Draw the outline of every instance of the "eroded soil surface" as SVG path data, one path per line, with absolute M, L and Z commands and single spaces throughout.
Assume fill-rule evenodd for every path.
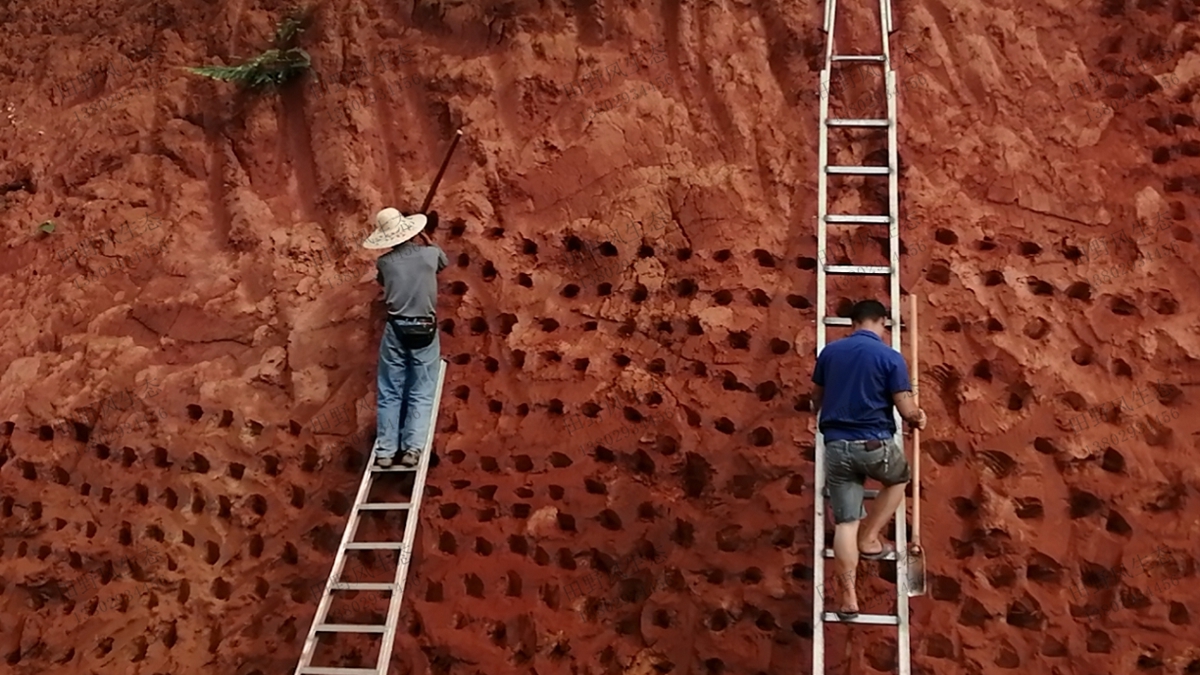
M 177 0 L 146 5 L 49 0 L 0 7 L 0 412 L 0 653 L 8 673 L 292 673 L 370 447 L 381 309 L 371 253 L 358 248 L 378 208 L 419 206 L 455 128 L 467 132 L 436 199 L 436 238 L 452 259 L 441 279 L 439 317 L 448 368 L 431 471 L 391 673 L 806 674 L 811 652 L 813 416 L 807 410 L 815 343 L 818 84 L 824 41 L 818 3 L 645 1 L 325 4 L 303 39 L 318 75 L 257 98 L 180 69 L 257 54 L 271 35 L 282 5 Z M 1190 394 L 1199 381 L 1194 222 L 1200 202 L 1196 7 L 1193 0 L 1002 2 L 898 2 L 892 48 L 899 86 L 904 289 L 923 295 L 920 391 L 932 423 L 924 436 L 923 497 L 930 594 L 913 602 L 913 659 L 922 673 L 1198 673 L 1197 466 Z M 897 661 L 891 630 L 832 628 L 827 645 L 831 673 L 889 672 Z M 831 181 L 835 209 L 869 213 L 887 202 L 878 178 Z M 858 129 L 830 148 L 836 164 L 883 163 L 881 133 Z M 876 17 L 856 6 L 840 15 L 839 52 L 872 52 Z M 829 257 L 867 265 L 887 260 L 885 232 L 853 240 L 841 229 Z M 880 116 L 871 77 L 845 78 L 832 88 L 857 117 Z M 326 647 L 335 664 L 370 666 L 379 643 L 345 641 Z M 831 283 L 831 310 L 886 291 L 880 284 Z M 889 610 L 891 580 L 866 567 L 862 592 Z M 379 607 L 360 601 L 342 619 L 379 622 Z M 361 558 L 362 575 L 389 576 L 384 559 Z M 397 536 L 386 520 L 369 521 L 375 536 Z

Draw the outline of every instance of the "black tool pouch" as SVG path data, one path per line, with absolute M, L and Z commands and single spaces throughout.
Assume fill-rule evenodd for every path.
M 402 346 L 407 349 L 419 349 L 429 346 L 436 337 L 436 322 L 431 319 L 427 321 L 423 320 L 420 324 L 402 323 L 389 320 L 389 324 L 396 333 Z

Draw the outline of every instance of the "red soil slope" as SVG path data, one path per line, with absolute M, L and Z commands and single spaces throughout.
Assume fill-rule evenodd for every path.
M 0 8 L 0 223 L 0 411 L 0 648 L 7 673 L 291 673 L 316 605 L 307 589 L 324 581 L 369 444 L 353 434 L 371 426 L 379 309 L 371 255 L 356 248 L 378 207 L 418 205 L 454 128 L 468 132 L 438 197 L 438 239 L 451 257 L 439 308 L 449 372 L 436 442 L 443 462 L 431 475 L 392 673 L 807 673 L 811 649 L 812 416 L 806 412 L 814 345 L 817 79 L 822 62 L 821 6 L 764 0 L 747 3 L 622 2 L 328 3 L 304 40 L 320 77 L 256 99 L 177 69 L 257 53 L 283 7 L 182 1 L 140 6 L 53 0 Z M 1193 0 L 984 3 L 925 0 L 897 6 L 906 289 L 924 294 L 923 401 L 930 414 L 925 479 L 930 595 L 914 601 L 914 659 L 923 673 L 1200 673 L 1195 605 L 1196 473 L 1190 398 L 1200 354 L 1188 288 L 1197 288 L 1193 226 L 1200 193 Z M 888 631 L 833 629 L 828 650 L 835 673 L 889 671 L 897 658 Z M 855 8 L 842 50 L 870 49 L 874 17 Z M 840 208 L 872 208 L 880 190 L 854 182 L 834 198 Z M 881 148 L 878 136 L 858 135 L 836 156 L 847 164 Z M 347 666 L 371 661 L 373 645 L 349 643 L 331 656 Z M 843 239 L 837 256 L 885 257 L 877 236 L 864 247 Z M 844 285 L 830 291 L 835 308 L 877 288 Z M 834 94 L 861 101 L 865 80 L 837 83 Z M 862 582 L 885 610 L 887 579 Z M 1091 240 L 1144 228 L 1101 249 Z

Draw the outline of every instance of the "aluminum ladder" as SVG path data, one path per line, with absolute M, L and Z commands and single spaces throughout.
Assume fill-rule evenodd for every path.
M 417 466 L 409 468 L 395 466 L 385 469 L 377 467 L 372 456 L 368 456 L 368 464 L 363 476 L 325 588 L 307 636 L 295 675 L 387 675 L 392 651 L 419 518 L 419 511 L 428 471 L 447 363 L 441 358 L 428 435 Z M 382 642 L 376 666 L 372 668 L 329 667 L 311 665 L 318 645 L 318 635 L 323 633 L 382 634 Z M 340 591 L 391 592 L 385 624 L 336 624 L 326 623 L 333 599 L 333 594 Z M 355 550 L 396 551 L 396 565 L 393 583 L 371 583 L 340 580 L 347 558 L 347 552 Z M 403 542 L 355 542 L 362 514 L 370 511 L 407 511 Z M 374 482 L 385 473 L 416 473 L 411 496 L 409 502 L 367 502 Z
M 816 350 L 818 354 L 826 346 L 826 327 L 850 327 L 850 318 L 828 316 L 826 275 L 862 275 L 885 276 L 890 280 L 891 345 L 899 352 L 901 348 L 901 315 L 900 280 L 896 74 L 891 68 L 888 39 L 893 30 L 890 0 L 879 0 L 881 35 L 881 54 L 835 55 L 837 0 L 826 0 L 823 30 L 826 34 L 825 68 L 821 71 L 818 197 L 818 236 Z M 825 675 L 825 632 L 827 624 L 841 623 L 896 626 L 899 675 L 911 675 L 910 634 L 906 555 L 889 554 L 886 559 L 896 564 L 897 594 L 895 614 L 868 614 L 860 603 L 861 615 L 845 623 L 835 613 L 825 609 L 826 583 L 825 560 L 834 558 L 832 548 L 827 548 L 825 539 L 826 511 L 824 439 L 818 428 L 816 435 L 815 471 L 814 512 L 813 553 L 813 675 Z M 883 68 L 887 117 L 882 119 L 835 119 L 829 117 L 831 71 L 842 63 L 878 65 Z M 827 229 L 829 225 L 844 226 L 889 227 L 889 264 L 885 266 L 829 264 L 827 253 Z M 888 181 L 888 213 L 871 215 L 829 213 L 827 178 L 831 175 L 883 177 Z M 888 166 L 833 166 L 828 162 L 830 128 L 874 128 L 887 130 Z M 895 525 L 897 552 L 907 552 L 906 500 L 897 509 Z M 896 411 L 896 441 L 903 450 L 903 427 Z M 877 496 L 878 490 L 866 490 L 868 499 Z M 829 602 L 840 602 L 836 591 Z

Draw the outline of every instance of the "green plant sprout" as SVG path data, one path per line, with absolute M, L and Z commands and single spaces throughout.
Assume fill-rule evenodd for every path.
M 277 25 L 273 46 L 255 57 L 236 65 L 228 66 L 199 66 L 186 68 L 190 72 L 213 79 L 236 83 L 244 88 L 256 90 L 280 86 L 307 71 L 311 66 L 311 56 L 304 50 L 294 45 L 296 41 L 312 21 L 312 7 L 294 9 Z
M 48 234 L 53 233 L 55 229 L 55 223 L 51 220 L 47 220 L 42 223 L 39 227 L 41 231 Z

